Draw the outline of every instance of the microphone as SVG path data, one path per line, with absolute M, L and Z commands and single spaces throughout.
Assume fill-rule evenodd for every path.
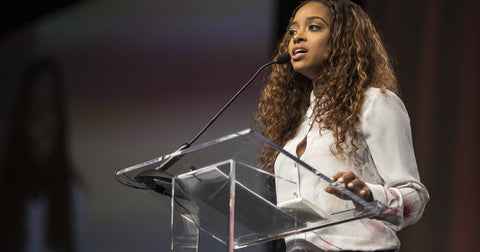
M 277 57 L 274 61 L 275 64 L 284 64 L 288 62 L 289 62 L 291 57 L 289 53 L 284 53 L 286 54 L 283 54 Z
M 171 196 L 169 190 L 172 186 L 168 187 L 169 183 L 171 186 L 172 175 L 167 173 L 166 174 L 166 170 L 178 161 L 184 154 L 171 157 L 158 167 L 154 168 L 155 169 L 146 170 L 138 174 L 135 178 L 136 181 L 143 183 L 148 187 L 159 193 L 169 196 Z M 244 85 L 210 120 L 190 141 L 181 145 L 175 152 L 178 152 L 187 148 L 203 134 L 210 126 L 229 106 L 250 84 L 256 77 L 260 72 L 268 66 L 275 64 L 284 64 L 290 61 L 291 56 L 288 52 L 279 56 L 272 61 L 260 67 L 250 79 Z

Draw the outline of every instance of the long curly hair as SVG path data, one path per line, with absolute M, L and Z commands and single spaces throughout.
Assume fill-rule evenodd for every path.
M 316 100 L 314 116 L 316 121 L 322 121 L 325 129 L 331 130 L 336 141 L 331 146 L 331 152 L 340 159 L 344 159 L 346 152 L 357 150 L 357 131 L 359 124 L 359 117 L 364 99 L 364 93 L 370 87 L 377 87 L 383 91 L 387 89 L 397 94 L 399 93 L 397 82 L 390 60 L 379 34 L 366 13 L 358 5 L 347 0 L 309 0 L 301 3 L 294 11 L 290 19 L 291 24 L 296 13 L 303 6 L 311 2 L 319 2 L 328 7 L 333 21 L 330 29 L 329 46 L 328 54 L 319 69 L 320 77 L 314 82 L 295 71 L 290 63 L 274 66 L 268 80 L 258 104 L 255 120 L 262 134 L 280 146 L 284 146 L 288 140 L 294 136 L 310 103 L 310 94 L 313 90 L 314 96 L 323 98 Z M 262 161 L 267 171 L 273 171 L 273 167 L 277 153 L 267 147 L 263 149 Z M 292 37 L 286 32 L 278 46 L 276 56 L 283 54 L 288 52 L 288 45 Z

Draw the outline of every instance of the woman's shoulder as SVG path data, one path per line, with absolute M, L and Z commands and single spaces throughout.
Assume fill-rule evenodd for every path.
M 400 106 L 405 111 L 405 107 L 403 102 L 400 97 L 393 92 L 387 89 L 383 89 L 374 87 L 369 87 L 365 92 L 365 97 L 363 105 L 363 109 L 364 111 L 369 108 L 372 108 L 380 106 L 385 107 L 396 106 L 394 107 Z
M 377 98 L 381 96 L 391 99 L 401 100 L 399 96 L 393 92 L 387 89 L 385 89 L 374 87 L 370 87 L 365 91 L 365 95 L 367 99 L 369 98 L 373 99 Z
M 367 89 L 365 93 L 365 97 L 362 109 L 361 115 L 362 121 L 392 121 L 390 122 L 396 121 L 401 118 L 404 118 L 401 120 L 408 120 L 408 113 L 404 104 L 400 98 L 393 92 L 389 90 L 383 90 L 379 88 L 370 87 L 372 88 Z

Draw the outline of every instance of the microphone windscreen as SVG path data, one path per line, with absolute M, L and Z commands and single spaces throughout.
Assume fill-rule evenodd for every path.
M 283 54 L 277 57 L 274 62 L 276 64 L 283 64 L 289 62 L 291 57 L 289 53 L 284 53 L 286 54 Z

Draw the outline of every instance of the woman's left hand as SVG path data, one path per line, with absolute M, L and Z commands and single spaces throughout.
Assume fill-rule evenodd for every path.
M 348 189 L 360 197 L 368 202 L 373 201 L 373 197 L 371 192 L 368 186 L 362 181 L 352 172 L 339 172 L 335 174 L 332 178 L 333 180 L 338 182 L 339 184 Z M 349 199 L 342 191 L 338 189 L 333 186 L 328 185 L 323 189 L 327 192 L 335 195 L 340 198 L 345 199 Z

